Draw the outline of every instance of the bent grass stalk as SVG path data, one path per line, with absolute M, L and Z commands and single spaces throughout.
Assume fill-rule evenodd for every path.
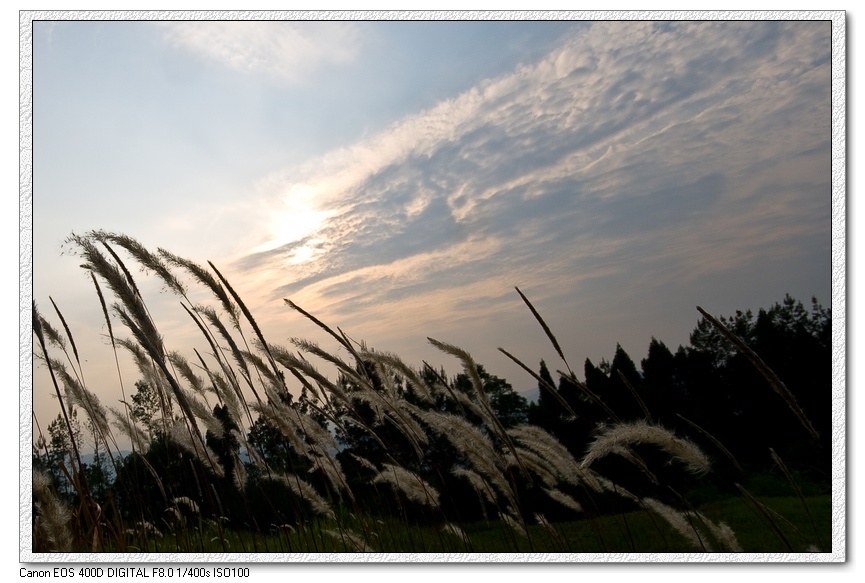
M 669 430 L 642 422 L 617 424 L 603 431 L 589 447 L 588 451 L 581 463 L 582 468 L 587 468 L 598 459 L 610 454 L 617 454 L 621 452 L 620 446 L 626 446 L 644 444 L 652 444 L 664 450 L 674 458 L 681 462 L 691 472 L 695 474 L 706 474 L 710 468 L 709 460 L 701 450 L 693 443 L 685 439 L 677 437 Z

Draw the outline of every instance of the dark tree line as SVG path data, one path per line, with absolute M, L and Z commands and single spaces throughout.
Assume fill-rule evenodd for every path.
M 813 299 L 810 310 L 787 294 L 784 300 L 755 314 L 748 310 L 719 320 L 745 342 L 783 382 L 819 434 L 819 440 L 810 435 L 782 396 L 775 392 L 747 356 L 706 319 L 701 319 L 690 337 L 690 344 L 673 352 L 662 342 L 652 337 L 646 356 L 638 365 L 619 345 L 612 359 L 595 364 L 587 358 L 584 365 L 585 385 L 582 390 L 563 376 L 556 385 L 543 361 L 538 374 L 552 385 L 578 415 L 569 419 L 561 405 L 541 386 L 538 402 L 530 404 L 529 420 L 553 433 L 578 456 L 585 449 L 598 423 L 646 419 L 690 437 L 710 452 L 721 472 L 735 466 L 706 434 L 723 444 L 741 466 L 758 471 L 770 465 L 770 447 L 792 468 L 816 481 L 828 481 L 831 471 L 831 311 Z M 598 396 L 616 416 L 616 420 L 587 393 Z

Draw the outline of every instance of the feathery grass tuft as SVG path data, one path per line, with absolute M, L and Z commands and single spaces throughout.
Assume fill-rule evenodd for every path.
M 642 422 L 618 424 L 604 430 L 589 447 L 586 455 L 581 462 L 582 468 L 587 468 L 598 459 L 610 454 L 620 453 L 620 447 L 629 447 L 633 445 L 648 444 L 654 445 L 664 450 L 683 464 L 691 472 L 695 474 L 704 474 L 710 470 L 709 460 L 701 450 L 693 443 L 685 439 L 677 437 L 669 430 Z

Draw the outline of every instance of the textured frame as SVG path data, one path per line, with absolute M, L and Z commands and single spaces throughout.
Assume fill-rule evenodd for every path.
M 152 563 L 160 564 L 227 563 L 436 562 L 483 563 L 494 562 L 567 563 L 576 562 L 651 563 L 666 562 L 711 563 L 744 562 L 838 563 L 846 561 L 847 532 L 846 465 L 846 341 L 846 248 L 846 14 L 842 11 L 808 12 L 491 12 L 206 12 L 119 12 L 22 11 L 19 15 L 20 54 L 19 59 L 20 130 L 19 137 L 19 267 L 20 283 L 19 306 L 19 411 L 20 525 L 19 560 L 28 563 Z M 601 20 L 605 19 L 640 20 L 696 19 L 713 20 L 828 20 L 832 26 L 832 138 L 832 288 L 831 307 L 833 315 L 832 410 L 833 421 L 832 528 L 832 552 L 819 554 L 646 554 L 433 554 L 207 554 L 35 554 L 31 552 L 32 488 L 31 458 L 32 424 L 32 331 L 30 315 L 32 303 L 32 180 L 32 92 L 33 88 L 32 51 L 32 21 L 47 19 L 81 20 L 164 19 L 250 19 L 303 18 L 358 19 L 510 19 Z

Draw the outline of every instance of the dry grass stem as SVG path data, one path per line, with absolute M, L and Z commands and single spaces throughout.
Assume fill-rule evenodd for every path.
M 740 350 L 765 378 L 772 389 L 782 397 L 799 421 L 815 440 L 819 440 L 819 434 L 813 426 L 794 396 L 776 374 L 765 363 L 742 339 L 727 328 L 724 324 L 697 305 L 697 310 L 717 329 Z

